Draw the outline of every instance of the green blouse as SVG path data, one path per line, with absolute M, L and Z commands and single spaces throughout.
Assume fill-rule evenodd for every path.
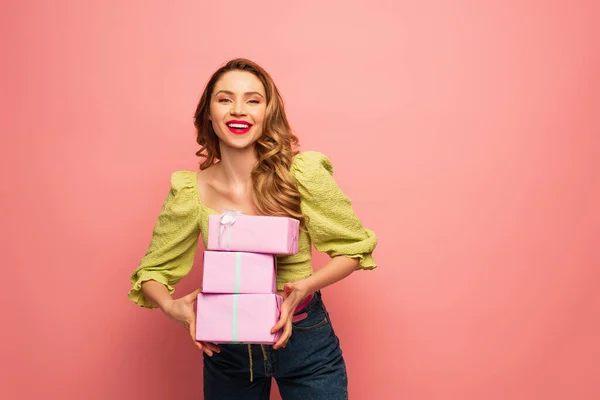
M 285 282 L 294 282 L 308 277 L 313 273 L 311 258 L 311 241 L 317 250 L 327 253 L 331 257 L 342 255 L 360 260 L 359 269 L 375 269 L 376 265 L 371 255 L 378 242 L 374 231 L 364 228 L 352 208 L 351 201 L 339 188 L 333 178 L 333 168 L 329 159 L 323 154 L 313 151 L 306 151 L 296 155 L 292 164 L 291 171 L 301 195 L 301 209 L 303 214 L 309 218 L 305 231 L 300 231 L 297 255 L 278 255 L 277 289 L 282 290 Z M 144 296 L 141 290 L 142 281 L 155 280 L 165 285 L 170 293 L 174 292 L 174 285 L 187 275 L 192 267 L 200 234 L 206 247 L 208 239 L 208 215 L 219 213 L 207 207 L 200 202 L 195 171 L 177 171 L 171 175 L 171 189 L 165 201 L 153 231 L 152 239 L 147 252 L 130 278 L 132 288 L 128 294 L 129 298 L 142 307 L 153 308 L 157 306 Z

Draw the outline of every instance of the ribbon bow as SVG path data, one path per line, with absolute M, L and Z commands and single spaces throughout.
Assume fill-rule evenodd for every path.
M 221 247 L 222 240 L 224 235 L 226 235 L 225 240 L 225 249 L 229 251 L 230 245 L 230 227 L 234 224 L 236 220 L 238 215 L 244 215 L 241 211 L 228 210 L 224 210 L 223 214 L 220 218 L 219 243 L 219 247 Z

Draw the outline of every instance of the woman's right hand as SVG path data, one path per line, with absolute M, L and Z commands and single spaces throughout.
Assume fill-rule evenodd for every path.
M 196 315 L 194 309 L 194 304 L 197 300 L 197 297 L 200 292 L 200 288 L 181 298 L 171 300 L 162 305 L 161 309 L 168 317 L 183 325 L 189 332 L 192 339 L 196 346 L 209 356 L 212 356 L 214 352 L 220 353 L 220 349 L 215 344 L 207 342 L 198 342 L 195 337 L 196 325 Z

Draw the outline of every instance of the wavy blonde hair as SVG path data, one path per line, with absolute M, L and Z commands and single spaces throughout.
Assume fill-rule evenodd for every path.
M 290 170 L 293 158 L 299 152 L 295 149 L 299 144 L 298 139 L 292 132 L 285 113 L 283 100 L 272 78 L 263 68 L 248 59 L 238 58 L 230 61 L 216 71 L 209 80 L 197 106 L 194 117 L 194 122 L 197 132 L 197 143 L 202 147 L 195 154 L 205 159 L 200 163 L 200 171 L 208 168 L 221 158 L 218 138 L 209 119 L 210 103 L 215 85 L 222 75 L 230 71 L 245 71 L 254 74 L 262 83 L 266 92 L 267 104 L 262 136 L 255 142 L 255 151 L 257 158 L 257 162 L 251 173 L 253 185 L 253 201 L 260 215 L 283 216 L 299 219 L 302 227 L 306 222 L 300 207 L 301 196 Z

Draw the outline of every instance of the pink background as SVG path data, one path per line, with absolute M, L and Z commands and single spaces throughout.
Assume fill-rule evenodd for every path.
M 375 254 L 380 268 L 373 272 L 359 272 L 323 292 L 348 363 L 351 399 L 600 399 L 599 253 L 600 53 L 599 7 L 595 1 L 499 1 L 492 5 L 476 0 L 335 2 L 65 1 L 3 1 L 0 16 L 3 55 L 1 91 L 2 233 L 3 312 L 0 386 L 6 399 L 181 399 L 202 398 L 201 356 L 182 327 L 157 312 L 140 309 L 127 299 L 128 277 L 147 248 L 155 220 L 166 194 L 171 171 L 197 167 L 192 117 L 199 95 L 211 72 L 231 57 L 242 56 L 255 60 L 271 72 L 284 96 L 289 116 L 305 150 L 315 149 L 331 156 L 339 184 L 350 197 L 364 224 L 377 232 L 380 242 Z M 177 287 L 177 296 L 199 287 L 200 267 Z

